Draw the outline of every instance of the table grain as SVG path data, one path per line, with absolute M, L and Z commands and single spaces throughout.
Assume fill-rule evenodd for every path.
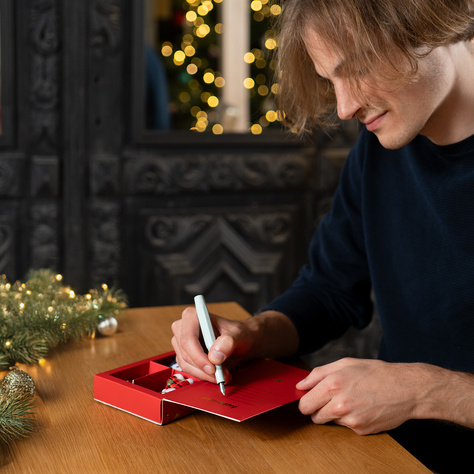
M 427 469 L 387 434 L 360 436 L 346 428 L 332 425 L 317 426 L 307 417 L 300 414 L 296 402 L 240 423 L 199 411 L 169 424 L 160 426 L 94 401 L 93 382 L 95 374 L 172 350 L 171 342 L 171 323 L 180 317 L 184 306 L 128 309 L 120 316 L 118 331 L 112 336 L 72 342 L 54 351 L 43 365 L 19 366 L 32 376 L 37 387 L 36 403 L 37 427 L 32 437 L 0 447 L 0 468 L 2 473 L 40 474 L 45 473 L 194 473 L 338 473 L 428 473 Z M 250 315 L 235 302 L 209 304 L 210 311 L 234 319 L 245 319 Z

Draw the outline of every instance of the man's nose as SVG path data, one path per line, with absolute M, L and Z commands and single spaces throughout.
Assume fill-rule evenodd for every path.
M 356 117 L 361 109 L 361 102 L 358 98 L 353 86 L 352 86 L 346 82 L 335 85 L 335 89 L 337 105 L 337 111 L 338 117 L 342 120 L 350 120 Z

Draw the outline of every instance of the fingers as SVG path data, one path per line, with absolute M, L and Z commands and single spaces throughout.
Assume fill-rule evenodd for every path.
M 209 360 L 212 364 L 221 364 L 228 360 L 236 351 L 241 334 L 239 323 L 216 317 L 215 322 L 219 335 L 214 343 L 211 347 L 208 354 Z
M 351 358 L 344 358 L 336 361 L 316 368 L 312 370 L 308 376 L 297 384 L 296 387 L 299 390 L 310 390 L 323 380 L 329 375 L 343 368 L 356 362 L 356 360 Z
M 315 424 L 325 424 L 331 422 L 341 423 L 345 415 L 347 414 L 344 409 L 344 404 L 341 404 L 333 398 L 331 393 L 325 385 L 324 381 L 300 399 L 299 408 L 302 414 L 309 415 Z
M 322 416 L 317 416 L 318 412 L 324 408 L 331 400 L 332 396 L 329 390 L 327 390 L 322 378 L 318 375 L 314 377 L 312 372 L 306 379 L 297 384 L 296 388 L 300 390 L 309 390 L 299 401 L 299 409 L 302 414 L 311 416 L 314 422 L 325 423 L 333 419 L 327 415 L 323 418 Z
M 340 372 L 341 369 L 352 364 L 354 359 L 346 358 L 314 369 L 307 377 L 296 385 L 296 389 L 309 391 L 300 399 L 299 408 L 302 414 L 311 416 L 312 421 L 317 424 L 325 424 L 329 422 L 335 422 L 339 424 L 345 424 L 343 421 L 345 416 L 349 413 L 349 407 L 346 400 L 338 396 L 343 389 L 344 382 Z
M 185 372 L 204 380 L 213 381 L 214 369 L 207 356 L 204 352 L 199 340 L 200 330 L 195 308 L 189 307 L 183 311 L 181 319 L 172 323 L 172 330 L 174 335 L 172 339 L 172 344 L 176 354 L 176 358 L 179 365 Z
M 348 427 L 359 434 L 375 433 L 394 428 L 410 418 L 413 411 L 413 392 L 410 388 L 410 384 L 405 384 L 400 391 L 400 382 L 403 378 L 402 373 L 410 372 L 406 364 L 391 364 L 377 360 L 361 360 L 346 358 L 313 370 L 305 379 L 297 384 L 297 388 L 309 391 L 300 399 L 299 406 L 301 413 L 311 416 L 313 422 L 319 424 L 331 422 Z
M 176 360 L 179 365 L 184 372 L 197 378 L 201 380 L 205 380 L 211 382 L 215 382 L 215 377 L 211 374 L 206 373 L 205 371 L 200 369 L 192 363 L 187 361 L 190 360 L 184 352 L 180 352 L 180 347 L 177 341 L 176 337 L 172 337 L 172 343 L 173 347 L 176 353 Z M 210 373 L 213 367 L 209 365 L 209 371 Z
M 176 354 L 177 362 L 185 372 L 204 380 L 215 382 L 215 365 L 221 365 L 232 353 L 235 345 L 231 336 L 221 336 L 216 339 L 208 354 L 205 353 L 200 341 L 200 329 L 195 307 L 187 307 L 182 314 L 182 318 L 172 324 L 172 330 L 174 335 L 172 339 L 172 344 Z M 228 320 L 211 315 L 214 325 L 219 326 L 219 322 L 225 324 Z M 224 376 L 227 383 L 231 378 L 229 371 L 223 366 Z M 216 331 L 221 332 L 218 327 Z

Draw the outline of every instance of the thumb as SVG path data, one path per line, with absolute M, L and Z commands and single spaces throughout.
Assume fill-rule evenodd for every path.
M 208 354 L 208 358 L 211 363 L 215 365 L 221 365 L 225 360 L 231 356 L 234 350 L 235 343 L 233 338 L 227 335 L 220 335 L 211 347 Z

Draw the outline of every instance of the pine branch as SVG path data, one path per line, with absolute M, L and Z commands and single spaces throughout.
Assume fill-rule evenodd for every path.
M 34 429 L 35 421 L 32 402 L 32 398 L 27 394 L 16 397 L 4 397 L 0 396 L 0 440 L 7 444 L 12 441 L 30 436 Z
M 4 370 L 18 362 L 27 364 L 36 363 L 42 358 L 46 357 L 52 344 L 47 339 L 47 335 L 43 336 L 32 333 L 27 329 L 25 332 L 16 332 L 7 342 L 2 345 L 4 352 L 0 356 L 0 370 Z
M 63 285 L 61 275 L 55 275 L 51 270 L 35 270 L 28 273 L 28 280 L 23 283 L 18 281 L 12 284 L 8 282 L 5 275 L 0 275 L 0 370 L 5 370 L 19 362 L 27 364 L 36 363 L 47 355 L 52 348 L 74 339 L 79 339 L 93 335 L 100 321 L 115 316 L 127 306 L 125 296 L 121 291 L 111 290 L 105 284 L 85 295 L 78 295 L 69 287 Z M 3 379 L 0 395 L 0 441 L 5 443 L 31 435 L 34 428 L 33 398 L 28 395 L 28 385 L 22 377 L 18 378 L 18 372 L 12 371 Z M 7 380 L 8 376 L 16 378 L 15 383 L 21 385 L 12 389 L 13 380 Z
M 28 280 L 24 283 L 18 281 L 12 284 L 7 281 L 5 276 L 0 276 L 0 369 L 7 368 L 17 362 L 29 364 L 37 362 L 46 356 L 51 349 L 61 344 L 93 335 L 99 322 L 105 318 L 118 315 L 119 311 L 127 306 L 125 296 L 121 291 L 109 289 L 105 284 L 85 295 L 76 295 L 73 289 L 62 284 L 62 277 L 49 270 L 35 270 L 28 273 Z

